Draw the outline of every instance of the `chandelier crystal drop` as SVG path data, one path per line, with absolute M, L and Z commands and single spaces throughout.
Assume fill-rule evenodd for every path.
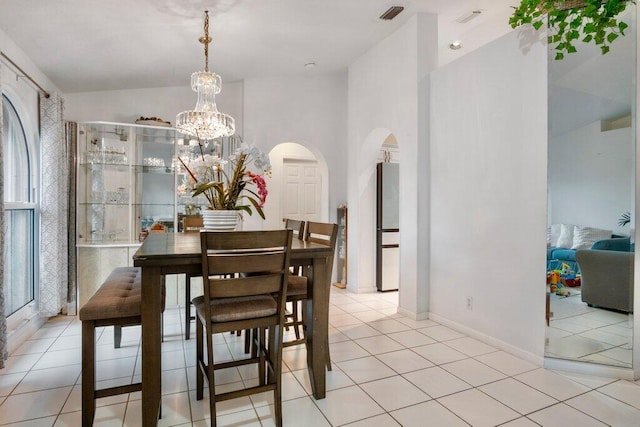
M 191 89 L 197 93 L 197 102 L 194 110 L 183 111 L 176 116 L 176 129 L 180 132 L 204 140 L 208 140 L 233 135 L 235 131 L 235 121 L 231 116 L 218 111 L 214 96 L 220 93 L 222 84 L 221 78 L 218 74 L 209 71 L 208 62 L 208 46 L 212 40 L 209 36 L 209 18 L 208 11 L 205 11 L 204 36 L 198 39 L 204 44 L 205 56 L 205 71 L 194 72 L 191 76 Z

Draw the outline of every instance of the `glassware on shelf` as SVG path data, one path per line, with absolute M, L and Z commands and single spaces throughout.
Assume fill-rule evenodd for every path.
M 94 242 L 114 242 L 118 240 L 117 237 L 122 234 L 126 230 L 122 229 L 111 229 L 103 230 L 97 229 L 99 230 L 91 230 L 91 240 Z
M 88 202 L 94 204 L 100 204 L 104 203 L 111 204 L 122 204 L 126 205 L 129 201 L 129 194 L 124 187 L 120 187 L 115 191 L 92 191 Z
M 165 162 L 163 158 L 149 157 L 143 159 L 143 166 L 148 166 L 165 167 Z
M 129 196 L 128 193 L 124 187 L 119 187 L 117 190 L 117 203 L 120 204 L 127 204 L 129 200 Z
M 99 150 L 93 150 L 87 151 L 85 161 L 86 159 L 86 163 L 97 164 L 128 164 L 128 159 L 124 148 L 117 148 L 109 146 L 106 146 Z

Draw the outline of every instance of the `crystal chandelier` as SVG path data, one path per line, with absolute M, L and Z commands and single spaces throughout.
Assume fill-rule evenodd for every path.
M 205 11 L 204 30 L 204 36 L 199 38 L 200 42 L 204 44 L 205 62 L 205 71 L 194 72 L 191 76 L 191 86 L 193 91 L 197 92 L 197 102 L 194 109 L 179 113 L 176 118 L 176 129 L 180 132 L 204 140 L 209 140 L 221 137 L 233 135 L 235 131 L 235 120 L 230 116 L 218 111 L 215 101 L 215 95 L 221 92 L 221 76 L 213 72 L 209 72 L 208 59 L 208 46 L 212 40 L 209 36 L 209 18 L 208 11 Z

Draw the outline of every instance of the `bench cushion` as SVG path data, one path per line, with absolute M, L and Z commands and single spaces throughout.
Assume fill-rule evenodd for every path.
M 81 321 L 88 320 L 99 320 L 141 316 L 141 271 L 139 267 L 120 267 L 113 270 L 113 271 L 98 290 L 80 310 L 79 317 Z

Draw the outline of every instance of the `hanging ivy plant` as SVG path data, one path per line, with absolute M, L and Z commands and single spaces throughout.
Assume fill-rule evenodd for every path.
M 530 23 L 537 31 L 543 26 L 546 16 L 549 30 L 548 43 L 554 45 L 556 52 L 555 60 L 563 59 L 565 53 L 573 53 L 577 51 L 574 42 L 580 40 L 585 43 L 593 43 L 601 48 L 602 55 L 610 51 L 610 44 L 620 36 L 625 34 L 628 24 L 617 19 L 618 15 L 625 10 L 627 3 L 635 3 L 635 0 L 522 0 L 509 20 L 509 24 L 514 28 Z

